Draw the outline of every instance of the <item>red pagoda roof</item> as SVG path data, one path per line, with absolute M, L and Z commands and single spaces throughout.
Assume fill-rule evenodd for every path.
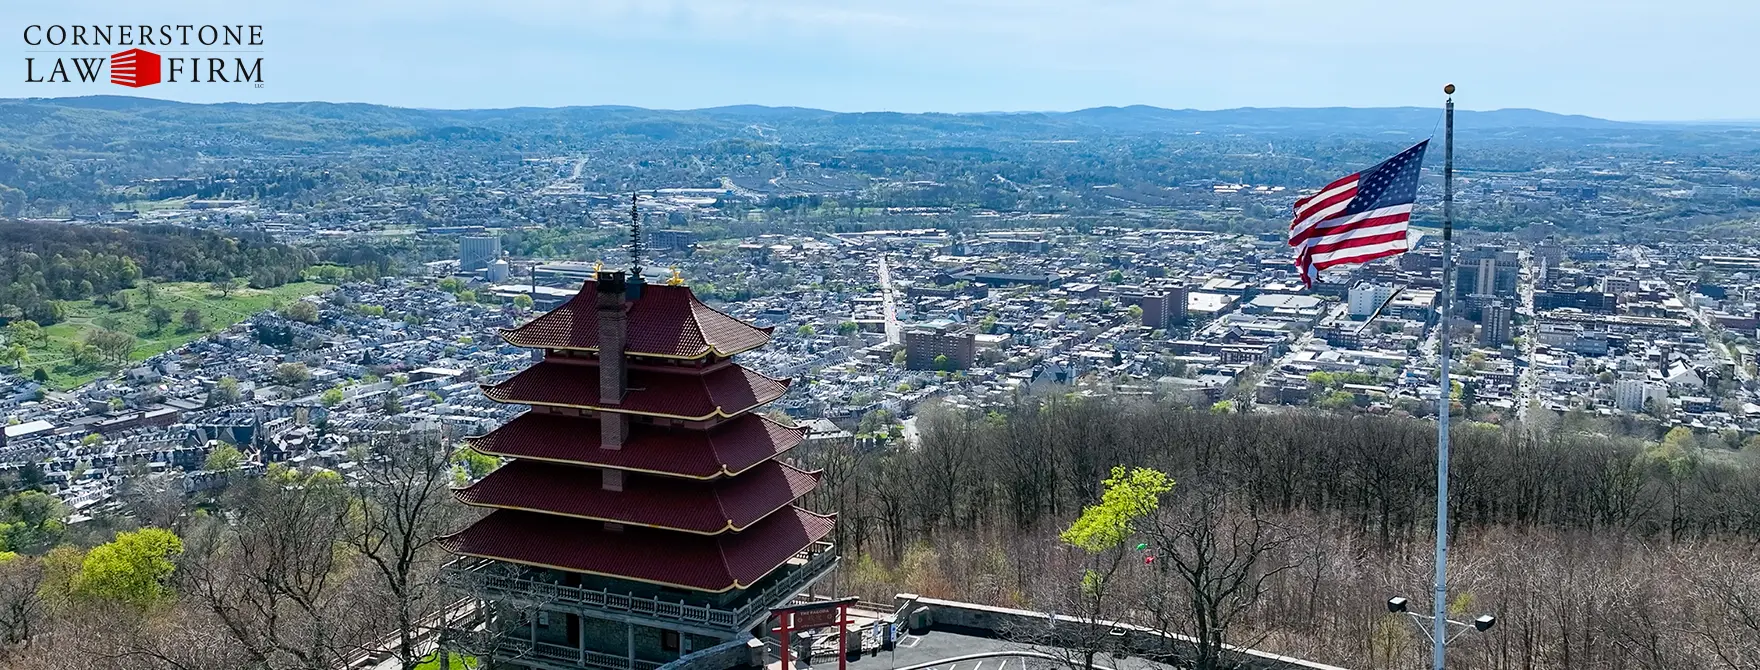
M 801 444 L 806 430 L 787 427 L 758 415 L 747 414 L 704 431 L 665 428 L 633 422 L 622 449 L 614 450 L 601 449 L 599 419 L 527 412 L 483 436 L 466 439 L 469 446 L 482 453 L 502 457 L 566 463 L 700 479 L 707 479 L 738 474 Z
M 811 491 L 817 484 L 818 476 L 772 460 L 738 477 L 705 483 L 655 476 L 626 477 L 622 491 L 605 490 L 601 484 L 603 470 L 529 461 L 517 461 L 500 468 L 475 484 L 454 491 L 455 498 L 469 505 L 529 511 L 709 535 L 744 530 Z
M 536 364 L 500 383 L 483 387 L 484 395 L 497 402 L 569 407 L 649 415 L 689 420 L 705 420 L 717 417 L 730 418 L 780 398 L 788 389 L 788 382 L 767 377 L 737 365 L 727 365 L 705 373 L 685 372 L 662 372 L 632 367 L 628 372 L 628 392 L 619 405 L 603 404 L 599 397 L 599 369 L 594 363 L 567 363 L 547 360 Z
M 830 533 L 835 519 L 790 506 L 742 532 L 713 536 L 693 535 L 639 528 L 607 532 L 602 523 L 522 511 L 498 510 L 461 532 L 440 539 L 443 546 L 454 553 L 533 566 L 626 579 L 707 592 L 721 592 L 751 586 Z
M 640 297 L 629 303 L 626 353 L 630 355 L 696 359 L 711 355 L 726 357 L 761 346 L 768 341 L 771 329 L 754 327 L 705 305 L 686 286 L 644 285 Z M 598 351 L 598 331 L 596 282 L 588 280 L 573 299 L 521 326 L 500 332 L 503 339 L 517 347 Z

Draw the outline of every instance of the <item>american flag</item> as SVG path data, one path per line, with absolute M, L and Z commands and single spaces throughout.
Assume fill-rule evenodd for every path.
M 1305 285 L 1310 286 L 1322 270 L 1341 265 L 1362 263 L 1407 252 L 1407 229 L 1416 196 L 1421 166 L 1428 139 L 1373 167 L 1342 178 L 1328 185 L 1316 194 L 1302 198 L 1295 203 L 1288 244 L 1296 250 L 1295 262 Z

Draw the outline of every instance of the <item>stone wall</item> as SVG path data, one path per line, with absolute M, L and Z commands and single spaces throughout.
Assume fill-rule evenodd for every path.
M 1026 631 L 1043 631 L 1049 634 L 1047 642 L 1056 643 L 1060 634 L 1072 639 L 1092 639 L 1092 635 L 1078 635 L 1082 626 L 1104 627 L 1114 634 L 1120 649 L 1130 655 L 1172 660 L 1190 657 L 1197 641 L 1187 636 L 1161 633 L 1144 627 L 1110 622 L 1089 622 L 1078 618 L 1060 615 L 1053 617 L 1045 613 L 926 598 L 911 594 L 900 594 L 895 598 L 902 621 L 902 627 L 913 632 L 936 630 L 984 637 L 1003 638 L 1015 637 Z M 1346 670 L 1341 668 L 1251 649 L 1227 647 L 1238 667 L 1252 670 Z

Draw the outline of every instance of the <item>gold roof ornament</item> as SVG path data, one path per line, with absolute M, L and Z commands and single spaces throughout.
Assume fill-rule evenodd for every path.
M 671 268 L 672 274 L 670 278 L 666 281 L 668 286 L 679 286 L 684 284 L 681 273 L 678 268 L 675 267 Z
M 596 275 L 597 274 L 602 271 L 603 263 L 602 261 L 595 261 L 594 271 Z

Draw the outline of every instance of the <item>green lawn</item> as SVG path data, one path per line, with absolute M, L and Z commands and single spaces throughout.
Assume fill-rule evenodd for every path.
M 451 670 L 473 670 L 479 666 L 476 658 L 465 655 L 451 653 Z M 416 670 L 440 670 L 442 666 L 438 654 L 416 666 Z
M 27 373 L 40 367 L 49 373 L 49 386 L 59 390 L 73 388 L 113 372 L 118 367 L 106 364 L 94 369 L 74 367 L 68 352 L 71 344 L 80 341 L 107 322 L 116 330 L 137 337 L 136 346 L 129 356 L 129 361 L 139 361 L 224 329 L 257 313 L 270 309 L 277 304 L 330 290 L 332 285 L 302 282 L 269 289 L 238 288 L 225 297 L 203 282 L 158 283 L 158 295 L 154 304 L 165 308 L 172 315 L 172 323 L 156 330 L 146 317 L 149 306 L 140 288 L 127 290 L 130 308 L 122 311 L 86 300 L 67 302 L 67 318 L 60 323 L 44 328 L 48 341 L 46 346 L 32 348 L 24 368 Z M 182 323 L 182 314 L 192 307 L 202 314 L 202 328 L 188 331 Z

